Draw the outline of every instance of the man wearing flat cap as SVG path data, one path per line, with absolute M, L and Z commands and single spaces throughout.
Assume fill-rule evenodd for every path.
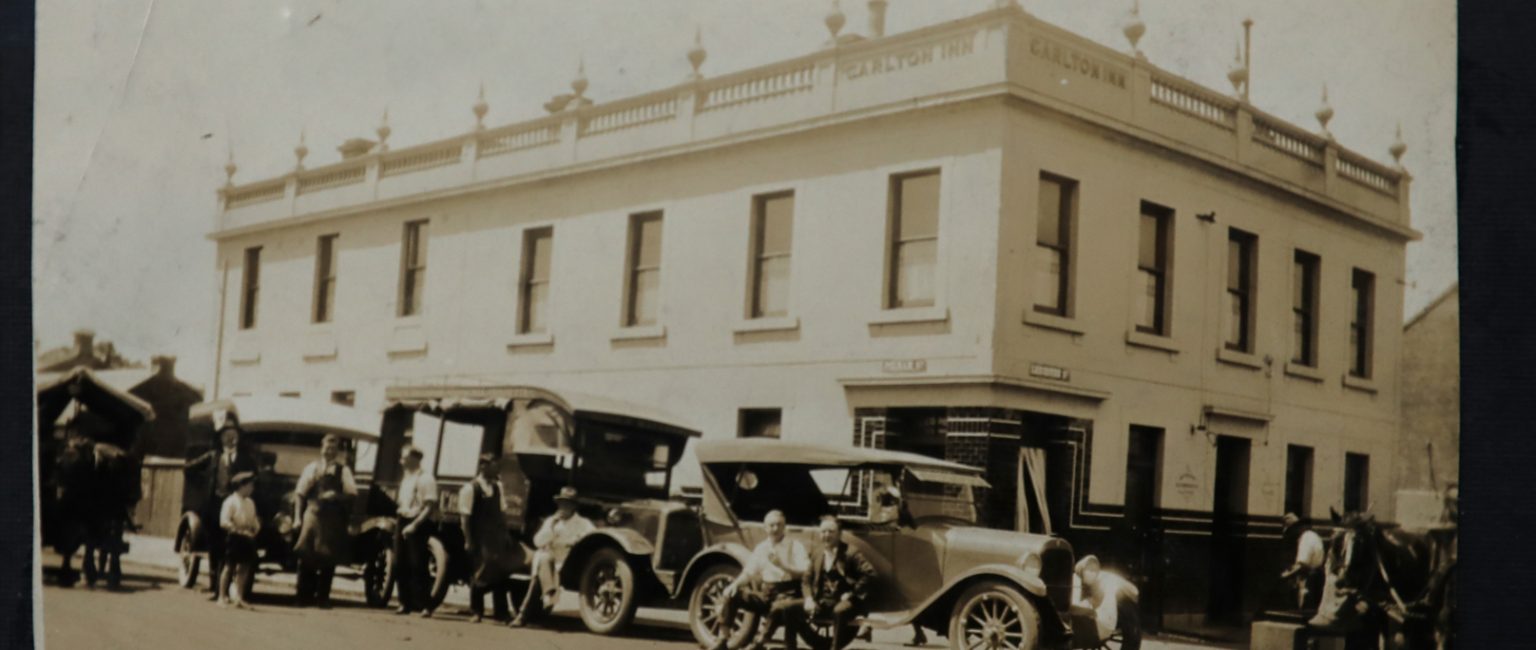
M 203 505 L 198 514 L 209 560 L 209 582 L 210 600 L 219 600 L 218 584 L 224 561 L 224 554 L 227 544 L 224 533 L 219 524 L 222 504 L 233 491 L 233 478 L 239 473 L 250 473 L 254 476 L 259 471 L 256 454 L 241 445 L 241 430 L 233 417 L 227 417 L 220 423 L 217 435 L 219 445 L 187 463 L 183 471 L 190 473 L 203 472 L 205 477 L 201 484 L 194 483 L 188 489 L 199 490 L 204 494 Z
M 1282 537 L 1288 537 L 1294 534 L 1297 541 L 1297 550 L 1294 562 L 1280 577 L 1284 580 L 1293 581 L 1297 590 L 1297 606 L 1304 611 L 1314 611 L 1319 607 L 1325 580 L 1324 568 L 1325 556 L 1325 546 L 1322 538 L 1294 513 L 1286 513 L 1282 520 Z
M 545 520 L 534 537 L 535 552 L 532 561 L 532 571 L 534 578 L 513 625 L 522 626 L 530 607 L 553 606 L 559 593 L 558 571 L 572 547 L 595 528 L 591 521 L 576 512 L 577 493 L 574 487 L 566 486 L 554 497 L 557 508 L 557 512 Z
M 1083 557 L 1075 567 L 1074 595 L 1071 613 L 1074 647 L 1098 647 L 1092 640 L 1103 641 L 1118 631 L 1121 636 L 1121 650 L 1139 650 L 1141 642 L 1139 619 L 1139 590 L 1131 582 L 1112 572 L 1103 570 L 1097 557 L 1091 554 Z

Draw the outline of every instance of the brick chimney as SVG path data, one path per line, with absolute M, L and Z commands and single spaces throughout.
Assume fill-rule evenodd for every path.
M 151 357 L 150 361 L 156 375 L 169 379 L 175 378 L 175 366 L 177 357 L 170 355 L 157 355 Z
M 87 329 L 79 329 L 74 332 L 75 344 L 75 348 L 77 355 L 82 357 L 94 354 L 94 340 L 95 334 L 93 330 Z
M 886 12 L 887 10 L 888 0 L 869 0 L 868 5 L 869 33 L 869 38 L 876 39 L 883 37 L 885 33 Z

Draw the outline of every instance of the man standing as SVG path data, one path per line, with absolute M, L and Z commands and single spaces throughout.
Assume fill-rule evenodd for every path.
M 1102 642 L 1118 630 L 1121 635 L 1121 650 L 1139 650 L 1141 641 L 1139 619 L 1139 590 L 1131 583 L 1115 573 L 1103 571 L 1099 560 L 1091 554 L 1082 558 L 1075 567 L 1078 593 L 1074 600 L 1072 611 L 1074 646 L 1079 647 L 1079 637 L 1087 638 L 1090 633 Z
M 1298 606 L 1302 611 L 1315 612 L 1321 600 L 1324 583 L 1325 546 L 1322 538 L 1294 513 L 1286 513 L 1283 517 L 1282 537 L 1299 531 L 1297 538 L 1297 551 L 1294 562 L 1281 576 L 1282 580 L 1293 580 L 1296 585 Z
M 328 433 L 322 440 L 321 457 L 304 467 L 295 490 L 295 516 L 301 523 L 300 532 L 294 550 L 300 560 L 297 581 L 297 599 L 300 606 L 316 604 L 323 609 L 329 609 L 330 592 L 336 566 L 344 557 L 349 542 L 347 528 L 348 504 L 358 493 L 350 468 L 345 466 L 340 437 Z
M 396 613 L 403 615 L 418 610 L 423 618 L 430 617 L 433 609 L 428 591 L 429 580 L 426 563 L 428 538 L 432 535 L 439 491 L 432 476 L 421 470 L 422 450 L 408 444 L 402 452 L 401 463 L 404 470 L 398 493 L 396 532 L 394 540 L 395 573 L 399 587 L 400 606 Z
M 842 638 L 855 618 L 867 612 L 865 605 L 870 581 L 874 576 L 874 568 L 859 552 L 843 541 L 841 525 L 835 516 L 827 515 L 822 518 L 818 530 L 820 546 L 810 558 L 810 566 L 803 579 L 804 610 L 807 618 L 828 617 L 833 621 L 831 649 L 841 649 L 847 640 Z M 802 621 L 796 620 L 787 627 L 786 646 L 792 650 L 796 647 L 795 636 Z
M 523 626 L 531 607 L 536 609 L 545 606 L 553 606 L 559 594 L 558 569 L 563 563 L 572 546 L 595 529 L 591 521 L 576 512 L 577 492 L 572 486 L 565 486 L 554 498 L 557 508 L 556 513 L 545 520 L 534 537 L 535 553 L 532 559 L 532 573 L 534 578 L 530 584 L 522 606 L 513 622 L 512 626 Z
M 209 558 L 210 600 L 217 601 L 220 597 L 218 582 L 222 571 L 227 543 L 220 522 L 222 504 L 234 492 L 233 479 L 236 475 L 248 472 L 254 475 L 259 471 L 255 454 L 240 447 L 241 432 L 235 419 L 228 418 L 221 424 L 218 434 L 220 445 L 218 449 L 213 449 L 188 462 L 183 471 L 190 472 L 201 470 L 206 471 L 206 482 L 201 488 L 206 495 L 199 513 L 202 531 Z
M 770 617 L 770 621 L 781 618 L 794 608 L 802 606 L 796 597 L 803 588 L 801 580 L 811 564 L 808 554 L 801 542 L 786 537 L 786 519 L 781 510 L 771 510 L 766 515 L 764 521 L 769 537 L 757 545 L 742 572 L 723 591 L 724 602 L 719 613 L 720 628 L 717 633 L 717 640 L 710 650 L 726 650 L 732 635 L 736 609 L 743 608 Z M 751 646 L 759 649 L 764 639 L 753 639 Z M 794 630 L 787 635 L 788 644 L 795 644 Z M 770 636 L 774 625 L 770 624 L 769 634 L 763 636 Z
M 500 463 L 493 454 L 483 454 L 479 460 L 475 479 L 464 486 L 459 495 L 461 518 L 467 553 L 473 564 L 470 580 L 470 606 L 472 623 L 483 620 L 484 595 L 491 595 L 493 603 L 492 613 L 497 620 L 504 622 L 510 617 L 508 583 L 510 573 L 520 564 L 522 549 L 511 538 L 505 515 L 507 507 L 504 488 L 500 478 Z

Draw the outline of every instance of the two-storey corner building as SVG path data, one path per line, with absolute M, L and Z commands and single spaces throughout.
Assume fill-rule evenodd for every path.
M 547 117 L 225 188 L 216 239 L 225 295 L 219 350 L 220 393 L 303 393 L 381 409 L 386 388 L 411 384 L 535 383 L 657 406 L 716 436 L 757 435 L 906 449 L 987 467 L 987 514 L 995 526 L 1055 532 L 1137 578 L 1149 618 L 1173 629 L 1237 622 L 1256 609 L 1289 558 L 1278 537 L 1282 512 L 1324 518 L 1329 507 L 1389 510 L 1399 424 L 1397 375 L 1405 243 L 1409 241 L 1408 176 L 1227 96 L 1042 22 L 1014 6 L 903 34 L 843 42 L 805 57 L 610 102 L 585 101 L 585 85 Z

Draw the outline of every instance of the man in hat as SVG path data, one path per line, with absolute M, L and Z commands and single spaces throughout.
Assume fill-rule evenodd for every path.
M 254 476 L 259 470 L 256 454 L 241 446 L 241 432 L 235 417 L 226 417 L 220 422 L 218 432 L 219 446 L 188 462 L 184 470 L 188 472 L 204 471 L 205 477 L 203 485 L 192 488 L 202 490 L 205 496 L 199 517 L 209 560 L 209 580 L 210 600 L 218 600 L 220 596 L 218 588 L 227 543 L 219 523 L 222 503 L 233 491 L 232 478 L 241 473 L 250 473 Z
M 591 521 L 576 512 L 577 493 L 574 487 L 565 486 L 554 498 L 557 508 L 557 512 L 545 520 L 534 537 L 535 553 L 532 559 L 532 571 L 534 578 L 530 585 L 522 606 L 512 624 L 516 626 L 524 626 L 530 607 L 553 606 L 559 594 L 558 572 L 572 546 L 595 529 Z
M 1103 641 L 1119 630 L 1122 650 L 1139 650 L 1141 641 L 1139 619 L 1139 590 L 1131 582 L 1112 572 L 1104 571 L 1097 557 L 1090 554 L 1082 558 L 1076 565 L 1073 604 L 1071 611 L 1074 647 L 1094 647 L 1094 644 L 1082 645 L 1082 639 Z
M 1297 549 L 1294 563 L 1280 575 L 1283 580 L 1294 581 L 1297 591 L 1297 604 L 1302 611 L 1315 611 L 1319 606 L 1324 585 L 1325 545 L 1321 537 L 1294 513 L 1286 513 L 1282 520 L 1282 538 L 1295 533 L 1297 541 Z
M 218 579 L 218 597 L 221 605 L 228 605 L 230 601 L 230 588 L 232 581 L 235 587 L 233 601 L 236 607 L 245 609 L 247 599 L 246 586 L 257 561 L 256 537 L 260 530 L 260 522 L 255 504 L 251 497 L 254 490 L 255 474 L 251 472 L 241 472 L 232 477 L 231 484 L 234 490 L 222 503 L 219 521 L 220 527 L 226 535 L 227 545 L 225 553 L 226 562 Z
M 421 469 L 422 451 L 413 445 L 406 445 L 401 454 L 403 474 L 397 494 L 397 520 L 395 530 L 395 573 L 399 590 L 400 605 L 396 614 L 407 614 L 419 610 L 424 618 L 431 615 L 430 595 L 427 591 L 428 579 L 426 562 L 428 539 L 433 532 L 439 490 L 433 477 Z
M 717 640 L 710 650 L 726 650 L 734 633 L 735 613 L 739 607 L 770 617 L 770 629 L 780 618 L 790 615 L 791 607 L 804 607 L 799 599 L 802 588 L 801 580 L 809 569 L 810 559 L 805 547 L 797 540 L 786 536 L 787 523 L 784 513 L 779 510 L 770 510 L 763 520 L 769 536 L 757 545 L 743 570 L 723 590 L 724 601 L 719 614 L 720 628 L 717 632 Z M 764 639 L 751 639 L 749 648 L 761 648 Z M 791 630 L 786 638 L 792 638 L 795 631 Z

